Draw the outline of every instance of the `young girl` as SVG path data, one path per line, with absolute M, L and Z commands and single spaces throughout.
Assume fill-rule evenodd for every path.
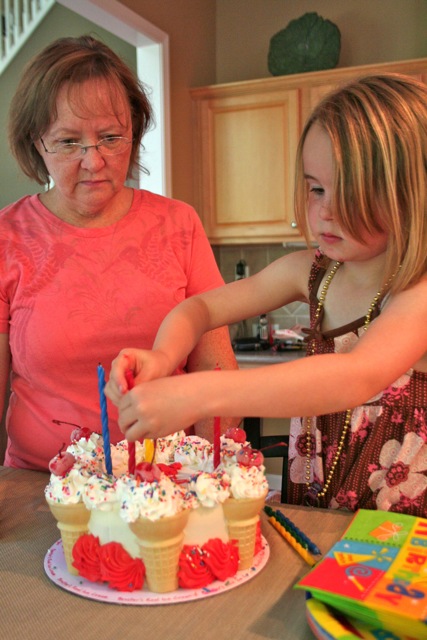
M 113 362 L 106 394 L 119 406 L 119 425 L 129 440 L 165 435 L 205 417 L 251 415 L 270 417 L 304 416 L 291 422 L 288 502 L 346 509 L 375 508 L 427 516 L 427 86 L 409 77 L 389 74 L 362 78 L 332 93 L 319 104 L 304 128 L 297 155 L 296 214 L 300 229 L 320 246 L 314 255 L 309 249 L 284 256 L 251 278 L 243 279 L 184 301 L 170 313 L 159 329 L 153 351 L 124 349 Z M 240 371 L 216 371 L 169 377 L 205 331 L 265 313 L 297 300 L 310 303 L 311 328 L 308 332 L 307 357 L 294 362 Z M 133 371 L 138 385 L 128 393 L 124 373 L 129 366 Z

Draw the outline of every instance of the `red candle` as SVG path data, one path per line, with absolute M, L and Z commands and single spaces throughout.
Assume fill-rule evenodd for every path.
M 221 434 L 220 423 L 220 417 L 214 417 L 214 432 L 213 436 L 214 456 L 214 470 L 218 467 L 220 463 L 220 438 Z M 215 370 L 220 370 L 220 366 L 216 365 Z
M 135 442 L 128 442 L 128 473 L 134 475 L 135 471 L 136 459 L 136 446 Z M 134 386 L 134 381 L 132 372 L 129 368 L 125 373 L 126 380 L 128 385 L 128 389 L 132 389 Z
M 220 418 L 215 416 L 214 421 L 214 470 L 218 467 L 220 463 Z

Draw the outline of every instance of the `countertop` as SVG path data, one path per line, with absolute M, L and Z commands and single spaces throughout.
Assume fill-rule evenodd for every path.
M 309 567 L 268 522 L 266 514 L 262 513 L 262 530 L 270 549 L 270 557 L 265 567 L 254 578 L 234 589 L 195 601 L 149 606 L 116 605 L 92 600 L 67 592 L 49 580 L 42 566 L 48 549 L 59 537 L 59 531 L 45 501 L 43 489 L 49 478 L 48 474 L 0 467 L 0 600 L 2 604 L 1 623 L 2 637 L 12 640 L 27 638 L 41 638 L 48 640 L 81 638 L 85 640 L 116 640 L 124 637 L 128 640 L 138 640 L 142 637 L 181 640 L 224 640 L 232 638 L 236 640 L 308 640 L 314 639 L 306 620 L 305 594 L 293 588 L 296 582 L 308 572 Z M 331 510 L 283 505 L 279 508 L 326 553 L 348 526 L 353 514 Z
M 287 362 L 305 357 L 306 353 L 305 349 L 298 350 L 276 351 L 270 349 L 263 351 L 239 351 L 235 352 L 236 359 L 240 368 L 262 366 L 270 364 L 277 364 Z

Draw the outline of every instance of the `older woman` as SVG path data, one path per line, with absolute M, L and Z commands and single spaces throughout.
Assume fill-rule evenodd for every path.
M 184 298 L 222 285 L 222 279 L 197 214 L 189 205 L 142 190 L 134 190 L 125 184 L 136 166 L 142 137 L 152 123 L 152 111 L 144 89 L 127 65 L 102 43 L 89 36 L 59 39 L 40 52 L 27 66 L 11 105 L 9 131 L 10 147 L 24 173 L 48 188 L 37 195 L 24 197 L 0 211 L 0 388 L 2 403 L 11 369 L 11 393 L 7 417 L 8 443 L 4 464 L 17 467 L 45 470 L 49 460 L 68 439 L 74 423 L 100 432 L 97 363 L 107 366 L 121 348 L 129 344 L 150 349 L 162 318 Z M 175 373 L 215 368 L 237 368 L 226 327 L 205 334 L 186 361 L 181 363 Z M 109 406 L 110 438 L 115 442 L 123 437 L 117 425 L 115 407 Z M 210 423 L 194 425 L 198 434 L 208 436 Z

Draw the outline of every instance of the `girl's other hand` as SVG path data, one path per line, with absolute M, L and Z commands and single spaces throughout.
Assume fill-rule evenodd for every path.
M 126 371 L 131 371 L 135 385 L 156 378 L 166 376 L 170 374 L 170 364 L 168 359 L 164 352 L 147 350 L 126 348 L 120 351 L 118 355 L 112 362 L 110 372 L 109 379 L 105 387 L 105 395 L 116 405 L 118 405 L 123 395 L 130 389 L 126 378 Z

